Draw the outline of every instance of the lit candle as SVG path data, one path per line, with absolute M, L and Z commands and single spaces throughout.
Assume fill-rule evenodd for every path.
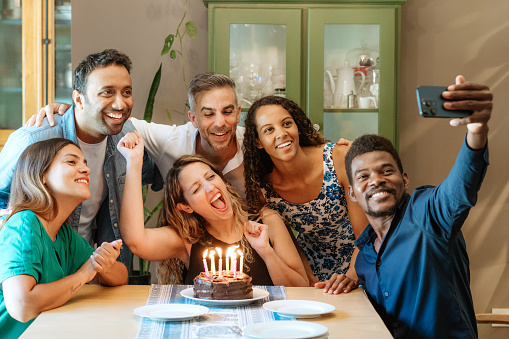
M 218 254 L 219 258 L 219 278 L 222 278 L 222 250 L 220 248 L 216 247 L 216 250 Z
M 234 280 L 237 276 L 237 262 L 236 257 L 237 255 L 235 251 L 234 252 L 233 250 L 231 255 L 233 263 L 232 264 L 232 269 L 234 277 Z
M 207 277 L 210 276 L 208 269 L 206 258 L 208 253 L 208 249 L 204 252 L 203 257 L 203 263 L 205 272 Z
M 239 253 L 240 259 L 240 275 L 244 274 L 243 273 L 243 252 L 241 250 L 237 250 L 238 255 Z
M 215 251 L 211 250 L 209 256 L 209 257 L 211 260 L 211 274 L 214 275 L 215 273 L 215 262 L 214 257 Z
M 229 247 L 227 250 L 226 255 L 226 273 L 228 276 L 230 269 L 230 261 L 231 253 L 233 249 L 233 247 Z

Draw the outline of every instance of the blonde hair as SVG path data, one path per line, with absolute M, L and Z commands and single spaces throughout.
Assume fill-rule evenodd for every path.
M 26 210 L 30 210 L 48 220 L 52 220 L 56 217 L 58 210 L 58 205 L 53 193 L 43 182 L 43 178 L 48 169 L 56 156 L 61 149 L 70 144 L 76 146 L 73 142 L 67 139 L 59 138 L 46 140 L 37 142 L 27 147 L 20 156 L 15 168 L 11 188 L 9 204 L 13 209 L 7 219 L 14 214 L 20 211 Z
M 222 179 L 226 186 L 229 197 L 231 202 L 237 235 L 242 236 L 240 246 L 244 254 L 245 259 L 248 263 L 253 260 L 251 249 L 243 235 L 244 224 L 250 219 L 257 218 L 257 215 L 250 215 L 247 211 L 247 206 L 245 202 L 226 180 L 220 170 L 208 160 L 202 156 L 198 155 L 184 155 L 178 159 L 170 170 L 167 176 L 164 191 L 164 202 L 159 221 L 160 226 L 167 226 L 175 230 L 180 237 L 192 244 L 199 242 L 206 246 L 211 240 L 204 239 L 206 222 L 204 218 L 195 212 L 190 213 L 180 210 L 177 206 L 178 203 L 187 204 L 182 188 L 179 181 L 179 176 L 185 167 L 193 163 L 200 162 L 206 165 Z M 158 267 L 159 284 L 167 283 L 176 284 L 182 283 L 183 262 L 178 259 L 172 258 L 161 262 Z

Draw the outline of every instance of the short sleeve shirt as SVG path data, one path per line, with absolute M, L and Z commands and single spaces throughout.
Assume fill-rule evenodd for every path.
M 39 219 L 32 211 L 21 211 L 11 216 L 0 230 L 0 283 L 11 277 L 19 275 L 28 275 L 34 277 L 38 284 L 56 281 L 76 272 L 87 261 L 94 250 L 83 237 L 79 235 L 66 223 L 60 228 L 55 242 L 50 238 Z M 33 320 L 26 323 L 18 322 L 10 316 L 5 306 L 3 285 L 0 289 L 0 333 L 7 338 L 16 338 L 21 335 Z

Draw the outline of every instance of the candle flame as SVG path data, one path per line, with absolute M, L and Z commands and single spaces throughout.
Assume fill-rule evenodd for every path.
M 237 250 L 237 253 L 241 256 L 243 256 L 243 254 L 241 250 Z
M 220 259 L 222 258 L 222 250 L 220 248 L 216 247 L 216 250 L 218 254 Z
M 209 258 L 213 259 L 215 254 L 215 251 L 213 250 L 211 250 L 209 254 Z
M 203 255 L 204 260 L 206 258 L 208 253 L 208 249 L 207 248 Z

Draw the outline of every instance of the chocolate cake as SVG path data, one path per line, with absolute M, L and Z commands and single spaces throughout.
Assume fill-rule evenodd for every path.
M 221 300 L 231 300 L 250 299 L 253 297 L 252 278 L 244 273 L 237 272 L 236 279 L 233 275 L 233 271 L 226 275 L 226 271 L 222 271 L 222 277 L 220 278 L 218 272 L 208 277 L 204 271 L 194 278 L 194 294 L 195 298 Z

